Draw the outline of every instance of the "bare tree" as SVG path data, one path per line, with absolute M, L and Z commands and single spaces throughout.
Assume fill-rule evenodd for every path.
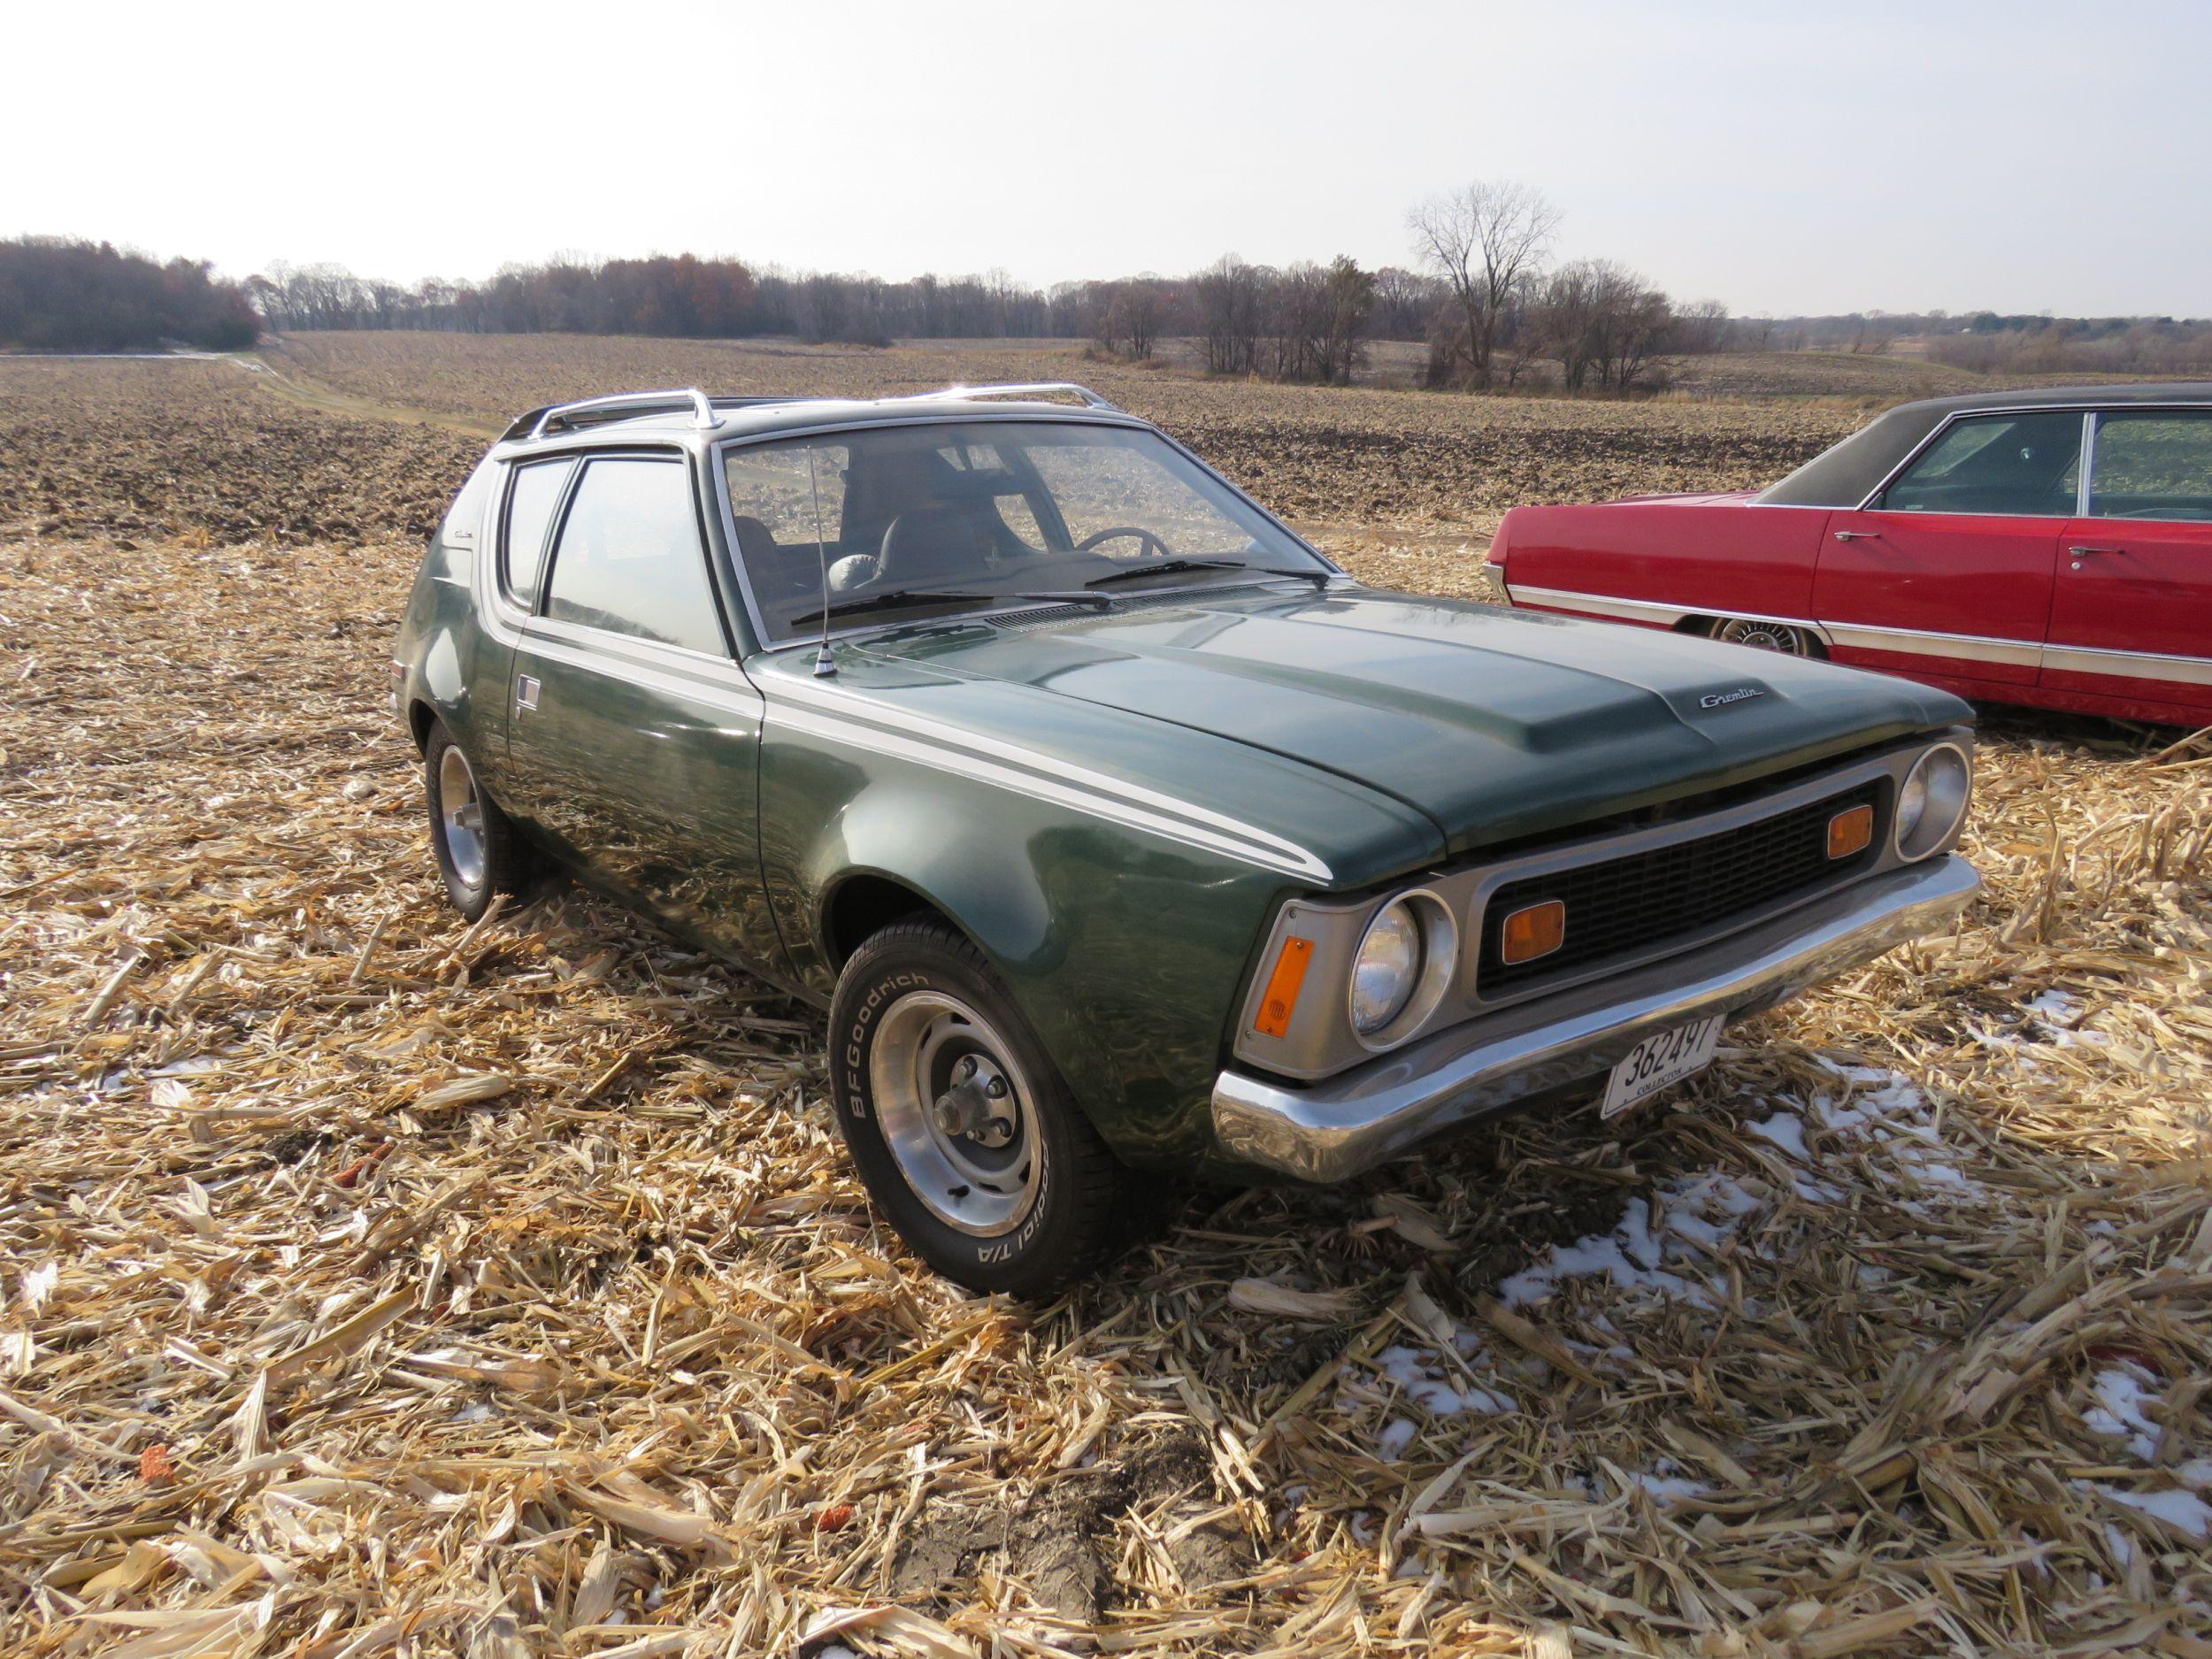
M 1624 392 L 1653 378 L 1673 319 L 1666 296 L 1628 268 L 1612 261 L 1585 259 L 1559 268 L 1545 280 L 1539 306 L 1540 325 L 1561 364 L 1563 382 L 1570 391 L 1585 390 L 1594 377 L 1599 388 Z
M 1549 246 L 1562 215 L 1539 190 L 1518 183 L 1474 181 L 1455 191 L 1430 198 L 1409 211 L 1408 222 L 1417 257 L 1446 282 L 1456 303 L 1464 334 L 1460 345 L 1472 385 L 1488 386 L 1501 319 L 1521 279 L 1537 267 Z
M 1192 280 L 1191 286 L 1206 368 L 1213 373 L 1249 374 L 1256 371 L 1263 327 L 1263 300 L 1271 273 L 1246 263 L 1234 254 L 1226 254 Z
M 1708 299 L 1676 306 L 1670 349 L 1686 355 L 1714 354 L 1723 349 L 1728 338 L 1730 316 L 1727 306 L 1720 300 Z

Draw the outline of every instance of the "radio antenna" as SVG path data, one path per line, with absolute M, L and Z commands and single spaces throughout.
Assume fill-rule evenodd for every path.
M 812 671 L 815 677 L 833 677 L 838 673 L 830 649 L 830 589 L 827 572 L 826 542 L 821 513 L 816 464 L 816 445 L 809 443 L 806 448 L 814 524 L 816 528 L 820 578 L 821 637 Z

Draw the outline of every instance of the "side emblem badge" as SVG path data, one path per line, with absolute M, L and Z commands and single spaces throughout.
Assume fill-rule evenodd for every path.
M 1763 689 L 1756 687 L 1745 687 L 1724 692 L 1705 695 L 1701 698 L 1699 706 L 1702 710 L 1711 710 L 1765 695 Z

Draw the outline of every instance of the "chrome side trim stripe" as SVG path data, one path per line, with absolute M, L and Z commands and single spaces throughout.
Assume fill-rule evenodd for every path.
M 1147 787 L 968 730 L 815 687 L 778 685 L 768 707 L 769 722 L 1039 796 L 1249 863 L 1325 883 L 1334 878 L 1330 867 L 1310 849 L 1256 826 Z
M 1511 602 L 1586 612 L 1672 626 L 1689 616 L 1722 613 L 1675 608 L 1648 602 L 1507 583 L 1504 589 Z M 1826 641 L 1829 638 L 1827 626 L 1809 619 L 1731 609 L 1725 614 L 1729 618 L 1776 623 L 1804 629 Z
M 2132 652 L 2053 643 L 2042 654 L 2043 666 L 2055 671 L 2142 680 L 2174 681 L 2199 685 L 2212 685 L 2212 658 Z
M 2040 662 L 2043 653 L 2040 644 L 2006 639 L 1831 622 L 1826 626 L 1833 643 L 1858 649 L 2033 667 Z
M 1782 623 L 1811 630 L 1833 644 L 1848 648 L 2147 680 L 2212 685 L 2212 657 L 2126 651 L 2055 642 L 2047 645 L 2008 639 L 1731 611 L 1728 616 Z M 1508 583 L 1505 591 L 1513 603 L 1669 624 L 1697 612 L 1639 601 Z
M 1594 614 L 1673 625 L 1693 612 L 1648 602 L 1627 600 L 1578 592 L 1515 584 L 1509 580 L 1503 584 L 1508 598 L 1512 603 L 1577 610 Z

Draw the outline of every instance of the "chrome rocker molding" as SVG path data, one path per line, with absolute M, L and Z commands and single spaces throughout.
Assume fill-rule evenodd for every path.
M 1451 1126 L 1603 1074 L 1641 1040 L 1660 1031 L 1717 1014 L 1732 1021 L 1764 1010 L 1912 939 L 1939 930 L 1965 907 L 1980 885 L 1972 867 L 1955 854 L 1863 881 L 1707 949 L 1450 1029 L 1312 1087 L 1298 1088 L 1232 1069 L 1219 1073 L 1210 1098 L 1215 1131 L 1225 1152 L 1256 1166 L 1313 1182 L 1332 1182 L 1356 1176 Z

